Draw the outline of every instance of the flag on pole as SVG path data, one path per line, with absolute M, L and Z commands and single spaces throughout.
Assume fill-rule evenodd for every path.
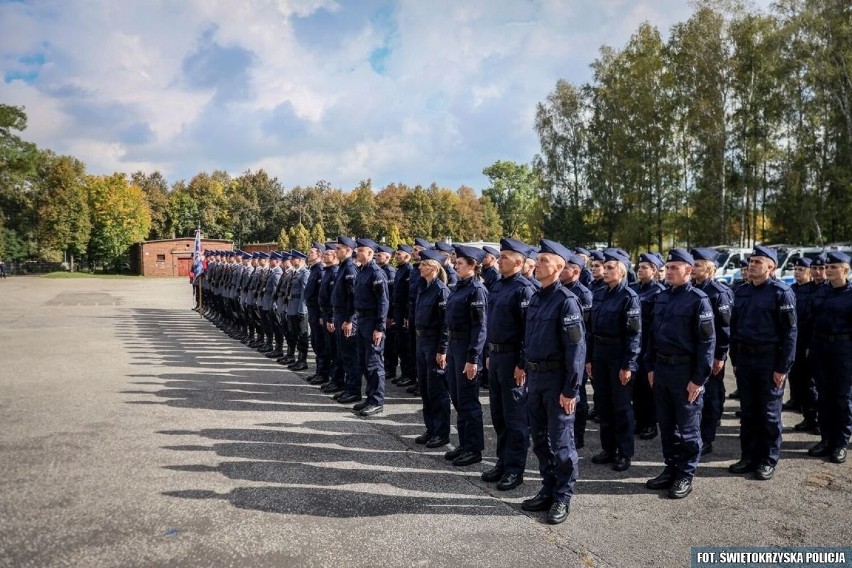
M 203 255 L 201 241 L 201 234 L 200 229 L 196 229 L 195 235 L 194 250 L 193 263 L 191 273 L 193 281 L 204 271 L 205 267 L 204 268 Z

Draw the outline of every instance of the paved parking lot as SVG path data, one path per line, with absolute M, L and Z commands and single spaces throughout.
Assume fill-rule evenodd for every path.
M 541 513 L 522 513 L 519 502 L 538 491 L 537 460 L 531 455 L 525 485 L 503 495 L 478 477 L 493 462 L 494 436 L 488 436 L 484 463 L 461 470 L 446 463 L 441 451 L 425 451 L 412 440 L 422 432 L 417 400 L 390 386 L 384 416 L 362 421 L 279 365 L 232 340 L 190 310 L 191 292 L 184 279 L 49 279 L 21 277 L 0 282 L 0 566 L 688 566 L 690 545 L 848 545 L 852 500 L 852 466 L 831 464 L 805 456 L 815 437 L 788 431 L 800 416 L 786 413 L 782 460 L 772 482 L 760 482 L 727 474 L 727 466 L 738 458 L 737 423 L 729 404 L 713 454 L 700 466 L 693 495 L 679 502 L 644 489 L 644 481 L 661 471 L 659 440 L 637 441 L 637 454 L 630 471 L 620 474 L 589 462 L 599 448 L 594 422 L 581 455 L 580 479 L 569 520 L 556 528 L 545 524 Z

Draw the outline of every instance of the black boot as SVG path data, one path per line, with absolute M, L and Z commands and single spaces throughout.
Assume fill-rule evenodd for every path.
M 303 371 L 308 369 L 307 358 L 307 352 L 300 352 L 299 357 L 295 365 L 291 366 L 291 370 L 296 371 Z

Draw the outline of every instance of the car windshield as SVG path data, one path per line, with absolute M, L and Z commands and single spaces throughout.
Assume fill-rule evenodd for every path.
M 726 267 L 729 257 L 730 259 L 731 252 L 723 250 L 719 252 L 717 259 L 719 267 Z

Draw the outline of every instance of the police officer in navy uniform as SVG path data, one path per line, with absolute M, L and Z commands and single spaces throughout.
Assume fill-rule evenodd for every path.
M 444 361 L 451 400 L 457 414 L 457 427 L 459 442 L 458 447 L 446 453 L 445 458 L 452 461 L 453 465 L 461 467 L 481 462 L 484 448 L 484 434 L 481 404 L 479 398 L 479 371 L 483 364 L 483 354 L 487 330 L 487 319 L 486 314 L 488 293 L 480 279 L 481 263 L 485 254 L 481 248 L 463 245 L 454 245 L 455 267 L 458 278 L 455 288 L 451 292 L 446 303 L 445 314 L 449 338 L 446 355 L 440 356 L 439 367 Z
M 695 260 L 685 249 L 674 249 L 667 255 L 666 276 L 669 286 L 655 298 L 651 327 L 645 331 L 649 337 L 645 357 L 649 380 L 653 386 L 659 424 L 665 468 L 661 474 L 645 483 L 649 489 L 669 489 L 668 496 L 674 499 L 685 498 L 692 490 L 692 481 L 700 459 L 702 442 L 701 425 L 704 386 L 712 371 L 715 343 L 715 316 L 708 296 L 689 281 Z
M 325 246 L 325 250 L 322 256 L 323 268 L 323 273 L 320 283 L 320 289 L 318 299 L 320 310 L 321 324 L 325 332 L 326 357 L 329 367 L 329 381 L 320 388 L 321 392 L 328 394 L 339 395 L 344 391 L 345 371 L 338 350 L 338 344 L 337 329 L 334 324 L 333 291 L 339 267 L 339 260 L 336 253 L 336 242 L 327 242 Z
M 654 397 L 653 389 L 648 379 L 648 370 L 644 361 L 647 352 L 649 335 L 643 332 L 637 372 L 633 382 L 633 406 L 636 423 L 637 434 L 640 439 L 653 439 L 657 434 L 656 403 Z M 629 286 L 638 294 L 642 312 L 642 330 L 650 329 L 654 308 L 654 303 L 657 297 L 665 288 L 657 279 L 657 274 L 663 266 L 662 259 L 651 253 L 644 253 L 639 255 L 637 282 Z
M 323 270 L 322 256 L 325 246 L 321 243 L 314 241 L 308 251 L 306 261 L 309 272 L 304 292 L 304 297 L 308 315 L 307 320 L 309 328 L 310 344 L 315 357 L 316 366 L 315 373 L 304 379 L 311 384 L 320 385 L 328 382 L 328 365 L 325 355 L 325 334 L 320 325 L 319 293 Z
M 603 277 L 604 273 L 604 269 L 603 268 L 605 260 L 603 252 L 598 250 L 589 251 L 590 265 L 590 272 L 592 279 L 587 287 L 591 290 L 593 294 L 600 288 L 605 288 L 606 284 Z
M 344 393 L 334 397 L 340 404 L 347 404 L 361 401 L 362 370 L 360 367 L 357 347 L 356 318 L 354 303 L 354 293 L 357 271 L 352 253 L 356 247 L 356 240 L 346 236 L 338 236 L 335 252 L 339 261 L 339 265 L 332 293 L 332 301 L 334 313 L 333 327 L 337 336 L 338 348 L 338 354 L 345 373 Z
M 731 339 L 730 354 L 737 382 L 742 412 L 740 433 L 741 459 L 729 467 L 730 473 L 739 474 L 753 472 L 758 480 L 768 480 L 772 478 L 779 460 L 782 435 L 781 404 L 784 392 L 784 384 L 794 360 L 797 334 L 795 296 L 788 285 L 773 277 L 777 262 L 777 253 L 773 248 L 757 245 L 749 258 L 748 275 L 749 283 L 736 289 L 731 322 Z
M 409 317 L 409 290 L 412 268 L 410 262 L 414 251 L 412 247 L 406 244 L 399 244 L 395 253 L 397 265 L 391 290 L 391 315 L 392 331 L 396 337 L 397 350 L 400 367 L 400 377 L 390 381 L 401 387 L 409 387 L 416 384 L 416 368 L 407 326 L 407 321 Z
M 430 250 L 434 248 L 430 242 L 423 238 L 418 237 L 414 239 L 413 254 L 413 259 L 414 263 L 410 272 L 409 289 L 409 296 L 408 319 L 404 322 L 404 326 L 408 329 L 409 334 L 410 348 L 415 361 L 416 383 L 408 387 L 405 391 L 416 396 L 421 396 L 420 387 L 421 381 L 419 365 L 416 361 L 419 356 L 417 344 L 416 325 L 416 302 L 419 294 L 425 284 L 422 280 L 421 273 L 419 269 L 420 257 L 420 253 L 425 250 Z M 441 259 L 443 262 L 443 255 Z
M 498 266 L 498 260 L 500 256 L 500 251 L 490 246 L 487 245 L 482 247 L 485 253 L 485 257 L 482 264 L 482 281 L 488 291 L 490 292 L 493 285 L 500 280 L 501 276 Z
M 452 290 L 458 281 L 458 276 L 454 267 L 453 260 L 454 249 L 452 245 L 442 241 L 434 242 L 434 249 L 442 253 L 445 259 L 443 266 L 447 275 L 447 286 Z
M 582 262 L 581 269 L 581 273 L 579 279 L 580 284 L 581 284 L 588 289 L 593 279 L 591 271 L 587 267 L 590 257 L 590 251 L 583 247 L 576 247 L 572 250 Z
M 826 284 L 820 287 L 813 298 L 814 319 L 813 324 L 814 333 L 811 344 L 811 351 L 819 394 L 819 418 L 821 441 L 808 450 L 809 455 L 816 457 L 829 456 L 832 463 L 844 463 L 847 458 L 847 448 L 852 431 L 852 285 L 849 281 L 850 267 L 850 256 L 842 252 L 828 252 L 826 260 Z
M 536 264 L 536 276 L 543 287 L 533 295 L 527 310 L 527 322 L 525 328 L 525 367 L 528 395 L 527 404 L 533 450 L 539 461 L 539 467 L 542 478 L 542 487 L 537 495 L 522 502 L 522 509 L 529 511 L 548 511 L 547 520 L 548 524 L 558 524 L 567 519 L 578 473 L 579 460 L 574 443 L 574 418 L 585 358 L 585 331 L 582 310 L 576 296 L 561 285 L 558 279 L 571 252 L 561 244 L 548 240 L 541 240 Z
M 292 274 L 287 292 L 286 305 L 286 319 L 290 335 L 293 339 L 298 357 L 287 367 L 294 371 L 303 371 L 308 369 L 307 359 L 309 346 L 309 329 L 307 316 L 308 312 L 305 295 L 305 290 L 310 274 L 305 262 L 307 258 L 305 254 L 297 250 L 290 250 L 290 263 L 292 267 Z
M 274 349 L 266 354 L 267 357 L 276 359 L 279 363 L 292 362 L 292 356 L 288 361 L 284 360 L 283 344 L 286 336 L 288 344 L 288 351 L 291 343 L 287 329 L 286 300 L 284 291 L 288 288 L 293 271 L 289 261 L 291 254 L 287 251 L 273 253 L 280 261 L 279 269 L 281 274 L 271 276 L 270 280 L 275 279 L 274 289 L 272 295 L 272 306 L 270 318 L 272 326 L 274 341 Z
M 491 288 L 488 300 L 487 336 L 488 354 L 486 365 L 490 384 L 489 395 L 492 424 L 497 435 L 496 446 L 496 465 L 482 473 L 482 479 L 487 482 L 497 482 L 497 489 L 503 491 L 511 490 L 522 483 L 529 446 L 529 430 L 526 377 L 523 350 L 527 308 L 535 289 L 521 272 L 530 247 L 521 241 L 505 237 L 500 242 L 498 261 L 501 277 Z
M 355 281 L 354 296 L 354 306 L 356 317 L 355 325 L 357 334 L 358 365 L 366 377 L 365 402 L 354 405 L 353 410 L 358 416 L 367 417 L 383 413 L 385 386 L 384 353 L 387 316 L 390 305 L 386 273 L 376 264 L 374 257 L 379 247 L 372 239 L 361 238 L 356 241 L 356 259 L 360 267 Z M 360 378 L 359 376 L 358 394 L 360 399 Z
M 595 394 L 595 405 L 599 413 L 602 450 L 591 459 L 594 464 L 612 463 L 614 471 L 626 471 L 630 466 L 634 451 L 634 417 L 632 404 L 633 374 L 638 370 L 638 358 L 641 348 L 641 308 L 638 296 L 627 284 L 627 270 L 630 260 L 615 250 L 604 251 L 603 279 L 606 285 L 595 290 L 589 329 L 587 331 L 587 360 L 586 371 L 592 378 Z
M 450 291 L 446 284 L 447 277 L 443 265 L 445 258 L 439 251 L 422 248 L 419 252 L 420 261 L 418 267 L 421 276 L 418 282 L 418 291 L 413 320 L 416 326 L 417 348 L 415 354 L 420 395 L 423 403 L 423 414 L 426 431 L 414 439 L 417 444 L 425 444 L 427 448 L 440 447 L 449 444 L 450 422 L 450 399 L 445 370 L 439 366 L 447 350 L 448 340 L 448 332 L 445 314 L 447 301 Z
M 815 287 L 819 288 L 827 283 L 826 274 L 826 257 L 823 253 L 813 258 L 810 269 L 811 277 Z
M 796 262 L 794 273 L 795 282 L 791 286 L 796 298 L 797 325 L 798 329 L 795 360 L 789 376 L 790 390 L 790 400 L 782 406 L 782 410 L 801 410 L 804 419 L 793 427 L 796 431 L 818 433 L 817 413 L 818 394 L 808 349 L 813 335 L 813 318 L 812 301 L 818 287 L 812 280 L 810 274 L 811 258 L 799 257 Z
M 274 301 L 273 295 L 283 271 L 280 265 L 282 257 L 278 251 L 273 251 L 269 256 L 269 266 L 266 272 L 262 277 L 261 303 L 262 317 L 266 334 L 267 342 L 257 349 L 262 353 L 266 353 L 274 350 L 275 346 L 274 317 L 273 307 Z
M 393 324 L 393 310 L 392 306 L 388 311 L 388 316 L 386 322 L 386 329 L 384 337 L 385 344 L 384 349 L 384 364 L 386 381 L 396 379 L 399 358 L 398 353 L 397 335 L 395 332 Z M 395 278 L 396 270 L 390 261 L 393 257 L 395 252 L 393 248 L 385 245 L 379 245 L 375 255 L 375 262 L 385 274 L 387 280 L 389 300 L 392 302 L 394 292 L 393 289 Z
M 730 288 L 719 282 L 715 278 L 718 254 L 715 250 L 706 248 L 697 248 L 690 251 L 695 261 L 695 265 L 692 273 L 694 286 L 702 291 L 708 296 L 714 315 L 715 337 L 715 348 L 711 375 L 705 384 L 704 401 L 701 419 L 702 455 L 712 453 L 718 425 L 723 414 L 726 395 L 724 383 L 725 368 L 730 342 L 730 323 L 733 300 L 733 294 Z
M 565 267 L 560 276 L 560 283 L 577 297 L 583 313 L 584 325 L 588 326 L 593 302 L 593 293 L 580 282 L 585 264 L 580 255 L 573 253 L 566 260 Z M 583 449 L 586 426 L 589 414 L 589 407 L 586 386 L 589 380 L 589 376 L 584 370 L 577 406 L 574 428 L 575 445 L 577 449 Z

